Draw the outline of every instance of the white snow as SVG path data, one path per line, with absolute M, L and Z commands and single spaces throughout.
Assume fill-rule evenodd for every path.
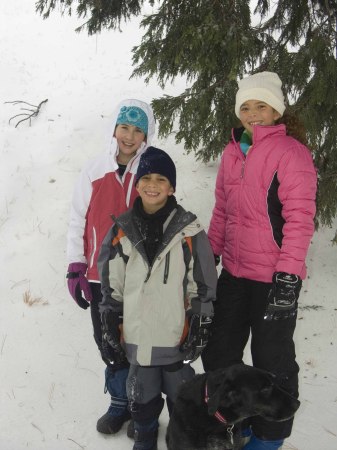
M 142 33 L 137 19 L 123 26 L 123 33 L 107 31 L 93 37 L 73 32 L 81 21 L 54 13 L 46 22 L 35 13 L 35 0 L 3 0 L 0 4 L 0 101 L 1 107 L 0 224 L 1 290 L 0 331 L 0 450 L 77 450 L 132 449 L 132 443 L 122 431 L 117 436 L 103 436 L 96 431 L 96 421 L 107 409 L 110 399 L 104 393 L 104 368 L 93 340 L 89 312 L 79 309 L 68 293 L 65 281 L 66 266 L 65 245 L 70 199 L 75 180 L 86 161 L 105 149 L 109 138 L 111 112 L 122 98 L 135 97 L 149 101 L 164 94 L 155 81 L 146 86 L 143 79 L 128 80 L 132 72 L 131 48 L 139 43 Z M 314 237 L 307 260 L 309 276 L 304 285 L 296 335 L 297 354 L 300 367 L 300 396 L 302 403 L 296 418 L 292 436 L 284 444 L 283 449 L 313 450 L 333 450 L 337 448 L 337 371 L 336 348 L 337 326 L 337 248 L 331 245 L 333 229 L 321 229 Z M 196 213 L 207 228 L 213 204 L 213 191 L 218 161 L 204 165 L 185 153 L 182 145 L 175 145 L 173 135 L 165 140 L 156 139 L 154 144 L 168 151 L 174 158 L 178 170 L 177 198 L 184 206 Z M 47 99 L 38 116 L 15 127 L 21 117 L 8 120 L 29 105 L 4 103 L 17 100 L 37 105 Z M 160 420 L 159 450 L 165 450 L 164 436 L 168 417 L 164 410 Z M 165 93 L 179 93 L 185 87 L 182 78 L 166 88 Z M 198 373 L 202 371 L 201 362 L 194 364 Z M 32 305 L 25 303 L 24 298 L 34 300 Z

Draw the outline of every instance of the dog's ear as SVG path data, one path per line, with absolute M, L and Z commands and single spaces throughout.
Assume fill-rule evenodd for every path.
M 225 390 L 224 386 L 225 380 L 225 369 L 219 369 L 214 371 L 208 372 L 207 377 L 206 384 L 207 382 L 208 397 L 207 406 L 209 415 L 214 415 L 218 408 L 221 398 L 221 393 Z
M 232 391 L 231 387 L 231 383 L 225 380 L 222 380 L 217 383 L 212 385 L 210 388 L 208 403 L 208 415 L 214 415 L 221 405 L 222 406 L 227 405 L 227 403 L 232 403 L 230 398 Z

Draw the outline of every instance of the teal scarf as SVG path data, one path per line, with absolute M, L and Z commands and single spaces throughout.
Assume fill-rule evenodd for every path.
M 252 138 L 251 134 L 247 131 L 245 130 L 242 134 L 240 140 L 240 147 L 244 155 L 247 155 L 247 153 L 249 149 L 252 144 Z

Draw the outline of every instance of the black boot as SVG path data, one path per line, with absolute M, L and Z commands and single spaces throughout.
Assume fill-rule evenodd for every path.
M 157 445 L 159 421 L 158 420 L 164 404 L 164 400 L 159 395 L 146 404 L 141 404 L 133 403 L 131 407 L 134 426 L 134 436 L 135 442 L 132 450 L 157 450 Z
M 135 437 L 135 428 L 134 421 L 131 417 L 131 419 L 127 427 L 127 435 L 130 439 L 134 439 Z M 160 424 L 157 425 L 160 426 Z
M 158 419 L 156 418 L 150 421 L 138 422 L 134 421 L 134 430 L 135 428 L 134 436 L 135 442 L 132 450 L 157 450 L 158 428 Z
M 129 412 L 127 411 L 120 415 L 115 416 L 110 413 L 112 407 L 109 407 L 108 411 L 100 418 L 98 419 L 96 428 L 98 432 L 105 434 L 114 434 L 118 432 L 126 421 L 130 420 L 131 416 Z
M 135 435 L 134 421 L 135 420 L 131 419 L 127 427 L 127 435 L 130 439 L 134 439 Z

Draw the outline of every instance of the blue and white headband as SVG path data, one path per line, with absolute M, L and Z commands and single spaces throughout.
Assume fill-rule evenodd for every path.
M 147 137 L 148 131 L 148 118 L 145 112 L 140 108 L 136 106 L 123 106 L 120 110 L 117 118 L 116 125 L 120 124 L 124 124 L 131 125 L 137 127 L 142 130 Z

